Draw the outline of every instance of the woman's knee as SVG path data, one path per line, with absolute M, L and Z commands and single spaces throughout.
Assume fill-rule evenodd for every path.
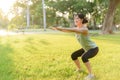
M 79 56 L 80 57 L 84 52 L 84 49 L 82 48 L 72 53 L 71 56 L 72 60 L 77 60 Z
M 71 56 L 72 60 L 75 60 L 79 57 L 74 53 L 72 53 Z
M 81 58 L 84 64 L 85 63 L 89 61 L 87 57 L 83 55 Z

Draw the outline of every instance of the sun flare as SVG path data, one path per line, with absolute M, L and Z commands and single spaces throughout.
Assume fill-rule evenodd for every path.
M 3 12 L 6 16 L 7 15 L 10 9 L 15 2 L 17 0 L 0 0 L 0 10 L 1 8 Z M 7 16 L 10 17 L 12 15 Z

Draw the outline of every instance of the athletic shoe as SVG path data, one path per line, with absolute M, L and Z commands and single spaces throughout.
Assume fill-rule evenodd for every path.
M 87 77 L 86 76 L 84 80 L 93 80 L 95 78 L 93 74 L 89 74 Z

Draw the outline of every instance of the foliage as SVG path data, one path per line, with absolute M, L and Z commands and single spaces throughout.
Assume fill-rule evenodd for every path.
M 114 24 L 120 24 L 120 5 L 119 5 L 116 10 L 114 20 Z
M 8 30 L 12 30 L 16 29 L 16 25 L 15 24 L 11 24 L 8 26 Z
M 9 21 L 6 15 L 5 16 L 3 12 L 0 8 L 0 29 L 4 29 L 2 28 L 6 29 L 9 22 Z
M 110 0 L 93 0 L 92 2 L 88 0 L 45 0 L 46 17 L 47 21 L 47 27 L 55 25 L 62 25 L 67 26 L 65 25 L 69 26 L 70 25 L 73 18 L 73 14 L 75 13 L 79 13 L 90 14 L 91 16 L 90 21 L 90 25 L 92 28 L 96 28 L 98 24 L 99 25 L 103 24 L 103 21 L 105 17 L 105 15 L 108 9 L 109 1 Z M 30 9 L 30 25 L 34 26 L 35 25 L 39 26 L 40 29 L 42 25 L 43 27 L 43 13 L 42 0 L 30 0 L 31 4 L 29 5 Z M 17 24 L 15 25 L 21 26 L 20 23 L 22 23 L 26 24 L 26 14 L 27 4 L 27 0 L 17 0 L 13 7 L 12 11 L 15 15 L 16 16 L 12 19 L 12 23 Z M 56 16 L 56 12 L 58 12 L 62 14 L 63 15 L 67 15 L 65 14 L 69 13 L 69 15 L 67 19 L 65 17 L 61 16 Z M 116 13 L 115 22 L 118 21 L 119 21 L 117 16 L 119 16 L 119 8 L 118 11 Z M 16 23 L 17 21 L 18 18 L 20 22 Z M 21 18 L 23 19 L 19 19 L 19 15 Z M 17 19 L 14 19 L 15 18 Z
M 115 24 L 114 20 L 116 9 L 120 3 L 120 0 L 109 0 L 109 6 L 106 14 L 104 20 L 102 30 L 102 34 L 113 34 L 113 28 L 115 28 L 114 25 L 115 25 L 114 22 Z
M 89 25 L 92 26 L 92 23 L 93 25 L 95 27 L 98 25 L 96 24 L 101 24 L 103 23 L 104 15 L 107 9 L 108 4 L 108 0 L 104 1 L 95 0 L 92 2 L 84 0 L 60 0 L 54 1 L 56 0 L 51 0 L 48 2 L 50 3 L 46 5 L 53 10 L 61 12 L 62 14 L 66 14 L 66 12 L 69 13 L 69 18 L 70 20 L 66 20 L 69 24 L 71 19 L 73 19 L 73 14 L 76 13 L 90 14 L 91 16 L 91 21 L 90 19 L 91 24 Z M 60 18 L 59 20 L 61 20 Z M 93 22 L 94 22 L 93 24 L 92 22 Z
M 12 18 L 10 24 L 15 24 L 16 26 L 16 28 L 25 27 L 26 25 L 26 21 L 24 17 L 22 16 L 14 16 L 16 17 Z

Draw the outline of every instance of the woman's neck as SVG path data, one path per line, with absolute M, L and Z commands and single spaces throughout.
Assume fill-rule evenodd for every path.
M 79 28 L 83 27 L 83 24 L 79 24 L 78 26 L 77 24 L 77 28 Z
M 82 25 L 78 25 L 77 28 L 87 27 L 86 26 L 88 25 L 86 24 L 80 24 Z

